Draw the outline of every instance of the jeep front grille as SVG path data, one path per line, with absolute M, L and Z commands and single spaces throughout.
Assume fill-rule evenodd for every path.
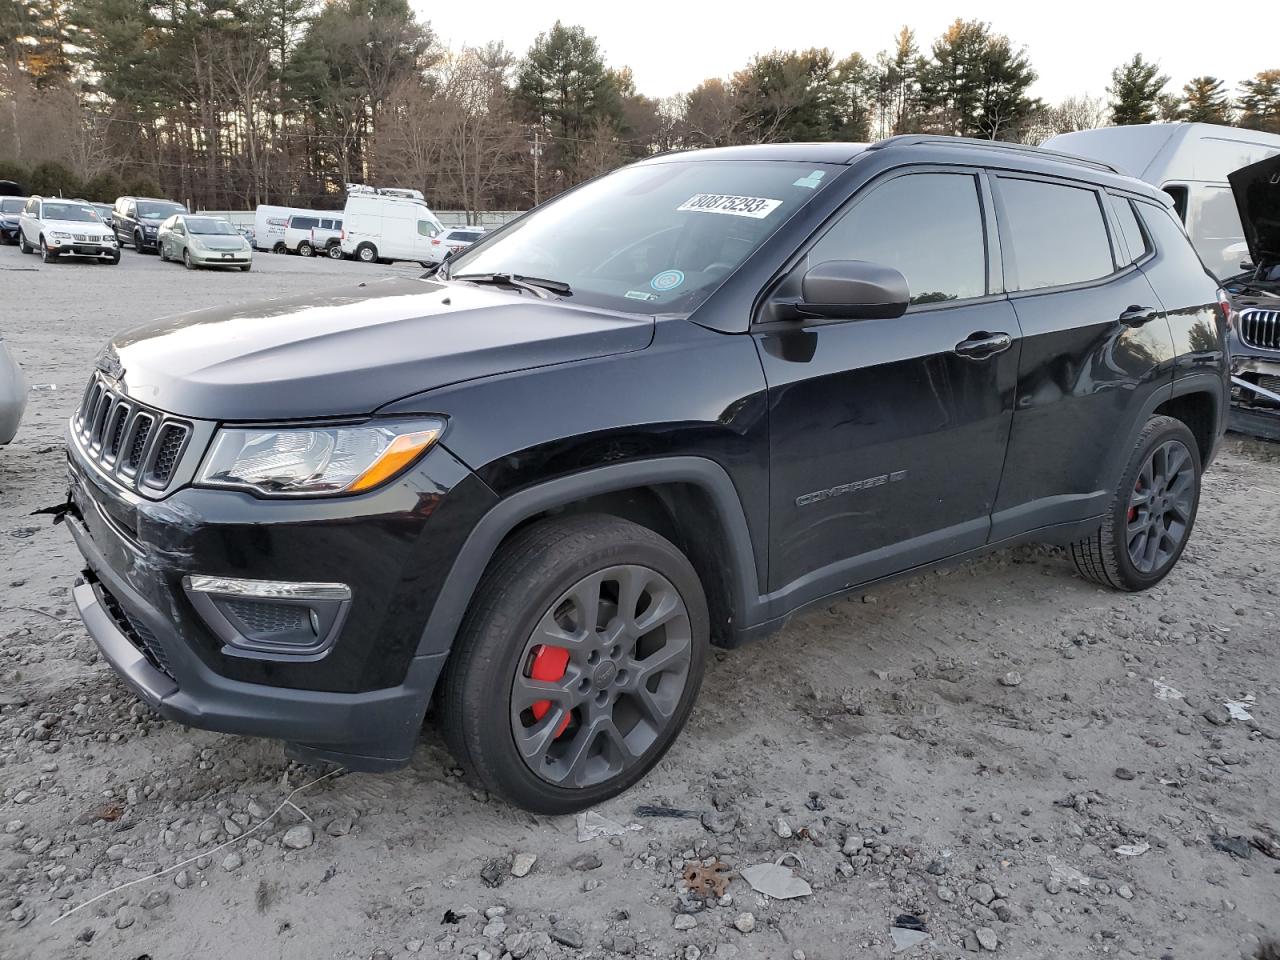
M 1246 309 L 1238 315 L 1238 330 L 1240 338 L 1246 345 L 1261 349 L 1280 350 L 1280 310 L 1270 309 Z
M 144 406 L 130 398 L 99 374 L 94 374 L 72 423 L 81 453 L 104 472 L 113 476 L 126 487 L 157 493 L 165 491 L 170 484 L 192 432 L 192 424 Z

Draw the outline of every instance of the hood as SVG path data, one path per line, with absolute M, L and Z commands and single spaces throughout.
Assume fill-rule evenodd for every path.
M 1242 224 L 1250 256 L 1254 265 L 1260 267 L 1280 260 L 1280 154 L 1233 171 L 1228 177 Z
M 110 229 L 107 225 L 100 222 L 63 220 L 41 220 L 43 230 L 96 235 L 107 235 Z
M 577 307 L 569 303 L 462 284 L 447 285 L 423 279 L 398 278 L 358 284 L 289 298 L 198 311 L 161 320 L 119 336 L 99 361 L 99 369 L 112 368 L 133 398 L 177 415 L 216 420 L 283 420 L 368 414 L 391 401 L 441 386 L 512 371 L 639 350 L 649 345 L 653 332 L 653 318 Z

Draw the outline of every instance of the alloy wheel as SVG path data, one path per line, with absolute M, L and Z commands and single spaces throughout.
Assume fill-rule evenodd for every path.
M 510 720 L 515 745 L 526 766 L 540 778 L 562 787 L 583 788 L 603 783 L 639 763 L 672 721 L 688 681 L 692 650 L 692 631 L 686 603 L 669 579 L 652 569 L 638 565 L 619 565 L 595 572 L 574 583 L 543 615 L 523 648 L 512 685 Z
M 1187 447 L 1180 440 L 1169 440 L 1154 449 L 1143 464 L 1137 476 L 1127 515 L 1126 536 L 1129 556 L 1135 568 L 1142 573 L 1151 573 L 1164 567 L 1175 554 L 1187 535 L 1192 516 L 1196 482 L 1194 462 Z

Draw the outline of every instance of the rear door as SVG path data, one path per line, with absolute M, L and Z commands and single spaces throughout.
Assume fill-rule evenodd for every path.
M 1127 442 L 1131 426 L 1155 391 L 1172 380 L 1173 345 L 1163 306 L 1139 266 L 1151 255 L 1127 205 L 1125 226 L 1138 231 L 1130 253 L 1112 197 L 1092 185 L 1025 174 L 1000 173 L 992 177 L 1000 223 L 1005 278 L 1023 335 L 1016 404 L 1005 469 L 993 518 L 993 541 L 1033 529 L 1102 515 L 1117 477 L 1116 455 Z
M 1020 336 L 1015 316 L 1003 294 L 998 259 L 986 255 L 996 233 L 984 180 L 978 171 L 921 169 L 894 174 L 865 188 L 810 248 L 797 270 L 831 260 L 868 260 L 899 269 L 907 278 L 913 302 L 904 316 L 892 320 L 790 321 L 757 326 L 756 335 L 769 391 L 771 466 L 770 590 L 798 602 L 982 545 L 986 540 L 1010 426 Z

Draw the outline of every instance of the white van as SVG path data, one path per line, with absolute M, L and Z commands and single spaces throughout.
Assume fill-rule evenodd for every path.
M 290 218 L 295 215 L 321 217 L 337 218 L 341 215 L 336 211 L 318 211 L 304 208 L 270 205 L 258 205 L 255 211 L 255 234 L 253 243 L 256 249 L 280 253 L 289 249 L 286 242 L 286 232 Z
M 445 229 L 426 203 L 420 191 L 348 184 L 348 195 L 343 214 L 342 252 L 369 264 L 384 260 L 405 260 L 430 265 L 433 260 L 431 241 Z
M 1248 259 L 1248 250 L 1236 205 L 1227 177 L 1231 172 L 1280 153 L 1280 135 L 1198 122 L 1107 127 L 1057 135 L 1043 142 L 1042 147 L 1103 161 L 1130 175 L 1159 187 L 1172 197 L 1177 212 L 1202 260 L 1220 280 L 1241 273 L 1241 261 Z

